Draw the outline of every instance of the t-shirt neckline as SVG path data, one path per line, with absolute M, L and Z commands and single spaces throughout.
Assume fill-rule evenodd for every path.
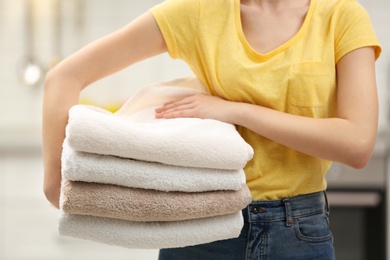
M 284 51 L 297 42 L 306 32 L 309 26 L 312 17 L 314 12 L 315 7 L 317 0 L 311 0 L 309 6 L 306 16 L 302 25 L 298 32 L 291 38 L 286 42 L 265 54 L 260 53 L 253 49 L 247 40 L 243 31 L 242 23 L 241 18 L 241 9 L 240 11 L 241 0 L 235 0 L 234 6 L 235 18 L 236 28 L 238 36 L 240 40 L 249 54 L 253 57 L 259 60 L 266 60 Z

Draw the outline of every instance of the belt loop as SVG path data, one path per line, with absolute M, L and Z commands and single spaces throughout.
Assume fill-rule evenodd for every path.
M 247 207 L 242 210 L 244 219 L 245 222 L 246 220 L 249 224 L 251 222 L 250 207 L 251 204 L 250 203 Z
M 292 226 L 295 222 L 293 219 L 292 214 L 291 203 L 289 198 L 286 198 L 282 200 L 284 204 L 285 208 L 286 222 L 286 226 L 288 227 Z
M 329 213 L 330 215 L 330 206 L 329 204 L 327 195 L 325 190 L 324 189 L 323 193 L 325 201 L 325 209 L 328 215 Z

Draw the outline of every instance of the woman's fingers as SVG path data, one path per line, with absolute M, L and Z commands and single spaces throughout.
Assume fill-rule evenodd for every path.
M 188 96 L 184 98 L 170 102 L 165 103 L 162 107 L 155 109 L 156 114 L 155 117 L 158 118 L 178 118 L 182 117 L 191 118 L 197 118 L 221 120 L 222 121 L 226 120 L 226 116 L 227 112 L 226 107 L 227 104 L 226 101 L 221 99 L 222 98 L 201 94 L 195 94 L 197 95 Z
M 156 112 L 161 112 L 176 108 L 177 107 L 183 105 L 188 104 L 188 102 L 186 102 L 183 100 L 179 100 L 177 101 L 173 101 L 163 104 L 163 106 L 159 108 L 156 109 Z
M 191 117 L 193 117 L 188 114 L 188 111 L 194 108 L 193 100 L 192 100 L 188 97 L 185 98 L 165 103 L 162 107 L 158 108 L 155 110 L 156 114 L 156 118 L 164 118 L 183 117 L 187 116 Z M 187 113 L 184 113 L 184 111 L 187 111 Z
M 165 106 L 156 110 L 156 118 L 168 118 L 187 117 L 193 117 L 190 112 L 195 107 L 191 104 L 182 104 L 184 105 L 176 104 L 170 104 L 169 106 Z

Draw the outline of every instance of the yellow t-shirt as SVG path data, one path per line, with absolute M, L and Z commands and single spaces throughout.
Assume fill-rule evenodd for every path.
M 302 27 L 296 35 L 284 44 L 266 54 L 257 53 L 246 40 L 242 28 L 240 14 L 240 0 L 169 0 L 151 9 L 165 40 L 172 58 L 179 58 L 185 61 L 201 81 L 207 86 L 210 93 L 228 100 L 251 103 L 287 113 L 316 118 L 336 117 L 336 77 L 335 64 L 347 53 L 357 48 L 365 46 L 375 46 L 377 58 L 381 50 L 369 17 L 363 7 L 354 0 L 312 0 Z M 331 162 L 300 153 L 261 136 L 243 127 L 237 127 L 240 134 L 253 148 L 255 152 L 254 157 L 245 167 L 247 182 L 254 200 L 269 200 L 316 192 L 326 189 L 325 175 L 330 166 Z

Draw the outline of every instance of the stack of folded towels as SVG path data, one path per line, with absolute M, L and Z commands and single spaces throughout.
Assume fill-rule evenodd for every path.
M 107 244 L 131 248 L 171 248 L 188 246 L 232 238 L 239 236 L 243 225 L 241 210 L 251 202 L 251 195 L 245 183 L 244 165 L 253 157 L 253 150 L 240 136 L 233 125 L 217 121 L 192 118 L 164 119 L 155 119 L 153 111 L 167 101 L 205 91 L 202 85 L 195 77 L 188 77 L 157 84 L 142 89 L 128 100 L 117 113 L 112 113 L 97 107 L 77 105 L 70 109 L 62 156 L 62 182 L 60 203 L 59 234 Z

